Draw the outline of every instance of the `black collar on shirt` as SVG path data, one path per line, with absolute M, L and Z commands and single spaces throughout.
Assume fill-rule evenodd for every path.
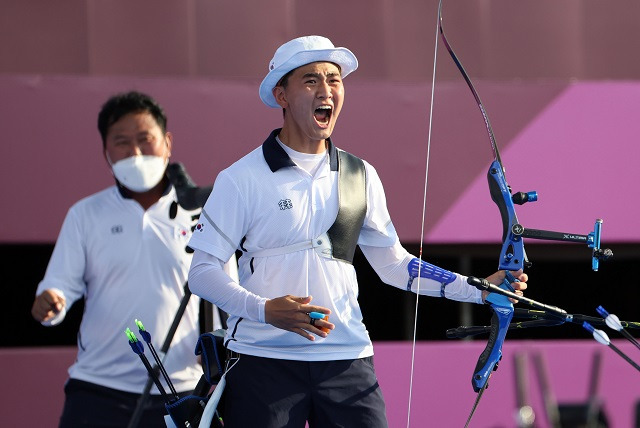
M 130 190 L 124 186 L 114 177 L 116 184 L 118 190 L 122 197 L 126 199 L 132 199 L 131 190 Z M 166 181 L 166 186 L 163 192 L 162 197 L 166 196 L 170 191 L 173 186 L 165 172 L 165 176 L 162 179 Z
M 272 172 L 277 172 L 280 168 L 291 167 L 296 165 L 290 158 L 286 152 L 276 140 L 276 136 L 280 134 L 281 128 L 278 128 L 271 132 L 269 136 L 262 145 L 263 155 Z M 337 150 L 328 137 L 327 139 L 329 156 L 330 158 L 330 165 L 331 171 L 338 171 L 338 161 Z

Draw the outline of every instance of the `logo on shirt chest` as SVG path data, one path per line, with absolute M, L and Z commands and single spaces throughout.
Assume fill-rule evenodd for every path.
M 115 234 L 119 234 L 123 232 L 123 226 L 121 225 L 115 225 L 111 227 L 111 233 L 115 235 Z
M 278 205 L 280 209 L 281 210 L 293 209 L 293 205 L 290 199 L 283 199 L 278 202 Z

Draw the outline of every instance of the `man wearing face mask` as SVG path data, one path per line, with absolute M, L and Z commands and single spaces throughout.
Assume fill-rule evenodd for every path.
M 115 185 L 81 200 L 70 208 L 63 225 L 44 278 L 38 287 L 32 309 L 33 318 L 45 325 L 55 325 L 61 322 L 70 306 L 80 298 L 84 298 L 85 309 L 79 331 L 77 359 L 69 369 L 69 378 L 65 386 L 65 402 L 60 427 L 127 426 L 147 381 L 147 370 L 128 345 L 124 333 L 127 326 L 135 330 L 135 319 L 141 320 L 158 345 L 166 336 L 183 297 L 191 256 L 185 249 L 200 209 L 188 210 L 179 205 L 176 190 L 165 175 L 172 147 L 172 134 L 166 130 L 167 119 L 161 107 L 149 96 L 134 91 L 111 97 L 103 106 L 98 117 L 98 127 L 103 143 L 103 153 L 116 181 Z M 191 392 L 202 374 L 194 353 L 194 346 L 199 336 L 198 298 L 191 296 L 164 362 L 166 369 L 178 392 Z M 154 385 L 139 426 L 164 426 L 164 401 Z

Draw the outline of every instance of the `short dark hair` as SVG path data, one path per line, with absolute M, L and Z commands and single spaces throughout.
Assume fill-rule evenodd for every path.
M 277 88 L 277 86 L 281 86 L 286 89 L 288 82 L 289 78 L 295 70 L 295 69 L 288 71 L 281 79 L 280 79 L 276 85 Z M 282 108 L 283 117 L 284 117 L 286 113 L 286 109 Z
M 108 99 L 102 107 L 98 117 L 98 127 L 103 143 L 103 148 L 106 147 L 106 138 L 109 128 L 122 117 L 130 113 L 139 112 L 147 112 L 152 115 L 164 133 L 166 132 L 167 122 L 167 118 L 161 106 L 150 96 L 135 90 L 115 95 Z

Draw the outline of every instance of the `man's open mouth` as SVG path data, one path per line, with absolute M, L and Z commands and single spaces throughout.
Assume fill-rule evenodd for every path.
M 328 124 L 332 115 L 332 107 L 327 105 L 325 105 L 318 107 L 314 112 L 314 116 L 317 122 L 321 124 Z

